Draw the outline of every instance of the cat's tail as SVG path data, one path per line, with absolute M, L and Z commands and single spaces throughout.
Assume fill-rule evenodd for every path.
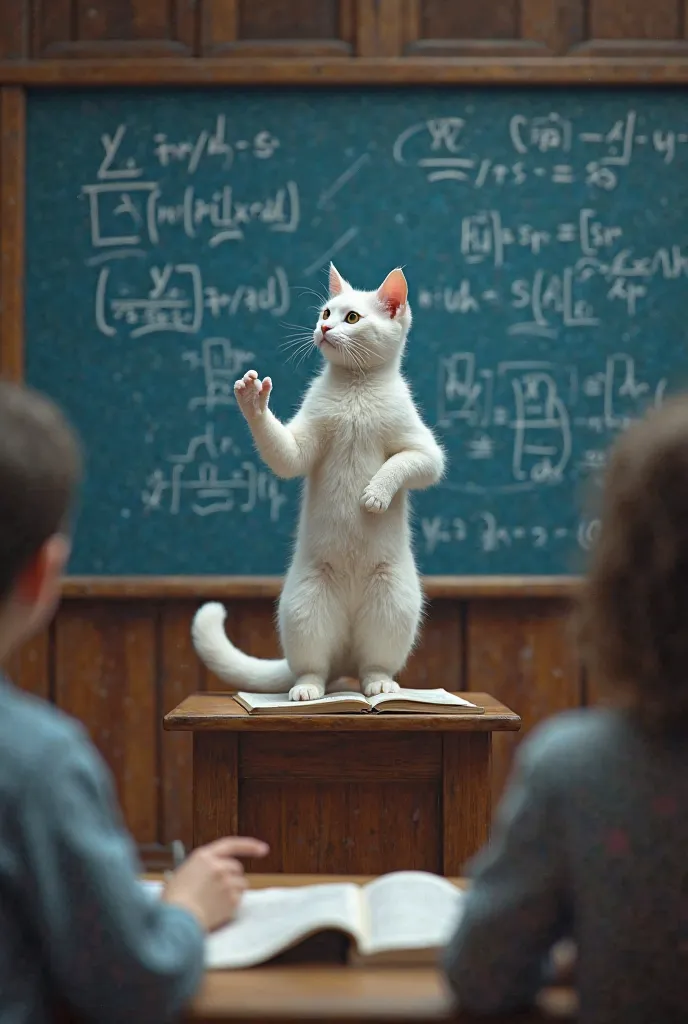
M 237 689 L 252 692 L 279 693 L 287 691 L 295 681 L 286 659 L 277 660 L 261 659 L 247 655 L 234 646 L 227 636 L 224 627 L 226 611 L 221 603 L 211 602 L 203 605 L 194 616 L 191 629 L 193 643 L 196 651 L 206 666 L 223 680 Z

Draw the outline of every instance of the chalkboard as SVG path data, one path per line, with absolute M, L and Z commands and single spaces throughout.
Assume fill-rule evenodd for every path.
M 274 378 L 273 409 L 286 419 L 318 366 L 318 353 L 294 359 L 284 343 L 301 325 L 311 329 L 330 257 L 356 286 L 374 288 L 395 264 L 406 267 L 415 317 L 405 367 L 419 404 L 449 452 L 449 473 L 443 485 L 413 497 L 419 566 L 427 574 L 555 574 L 577 571 L 597 525 L 580 504 L 619 429 L 687 380 L 688 102 L 680 91 L 394 89 L 298 90 L 63 91 L 31 94 L 28 106 L 26 378 L 61 401 L 86 439 L 88 471 L 71 571 L 80 574 L 277 574 L 285 570 L 295 525 L 299 485 L 276 480 L 260 463 L 232 395 L 233 380 L 250 366 Z

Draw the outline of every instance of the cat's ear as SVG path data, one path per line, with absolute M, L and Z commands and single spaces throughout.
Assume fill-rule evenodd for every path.
M 340 294 L 348 285 L 345 279 L 341 276 L 332 262 L 331 261 L 329 272 L 329 296 L 334 297 Z
M 408 286 L 403 272 L 399 267 L 390 272 L 383 283 L 378 290 L 377 294 L 380 301 L 387 310 L 393 319 L 400 309 L 407 304 L 408 292 Z

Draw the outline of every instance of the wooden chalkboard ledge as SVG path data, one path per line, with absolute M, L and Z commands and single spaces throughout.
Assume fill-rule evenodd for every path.
M 278 596 L 282 587 L 282 577 L 278 576 L 133 576 L 129 577 L 87 576 L 73 576 L 65 579 L 62 592 L 65 599 L 199 599 L 272 598 Z M 571 599 L 579 588 L 579 576 L 490 576 L 428 576 L 423 582 L 426 595 L 433 599 L 481 599 L 518 598 Z
M 38 61 L 0 61 L 0 85 L 67 86 L 129 85 L 134 86 L 253 84 L 257 85 L 286 84 L 311 86 L 395 84 L 402 85 L 504 85 L 527 84 L 554 85 L 664 85 L 688 83 L 688 53 L 681 48 L 676 56 L 615 57 L 601 54 L 597 56 L 582 52 L 575 56 L 485 57 L 447 58 L 443 57 L 361 58 L 335 57 L 327 58 L 299 57 L 163 58 L 152 61 L 147 57 L 112 59 L 49 59 Z

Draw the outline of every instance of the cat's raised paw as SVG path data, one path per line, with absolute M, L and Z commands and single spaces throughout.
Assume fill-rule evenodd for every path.
M 396 693 L 400 691 L 400 687 L 397 682 L 389 678 L 377 678 L 364 683 L 363 688 L 363 692 L 366 697 L 371 697 L 376 696 L 382 693 Z
M 243 377 L 235 382 L 234 387 L 235 396 L 243 414 L 249 420 L 264 413 L 267 408 L 270 394 L 272 389 L 272 382 L 270 377 L 265 377 L 262 381 L 255 370 L 248 370 Z
M 364 491 L 360 501 L 361 505 L 365 510 L 375 514 L 379 514 L 383 513 L 388 509 L 391 499 L 382 489 L 371 481 Z

